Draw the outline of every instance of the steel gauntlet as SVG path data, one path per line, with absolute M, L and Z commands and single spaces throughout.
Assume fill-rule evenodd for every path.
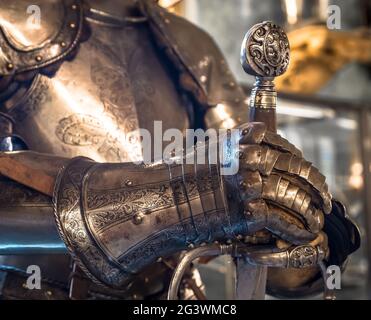
M 223 241 L 234 238 L 238 235 L 248 233 L 248 228 L 242 211 L 236 208 L 241 204 L 237 202 L 229 207 L 226 199 L 225 184 L 219 173 L 219 166 L 207 163 L 203 165 L 180 164 L 136 165 L 131 163 L 111 164 L 100 164 L 86 158 L 74 158 L 60 173 L 56 183 L 54 199 L 57 223 L 61 236 L 74 257 L 88 275 L 110 287 L 121 288 L 126 285 L 131 276 L 138 272 L 144 267 L 157 260 L 185 249 L 218 240 Z

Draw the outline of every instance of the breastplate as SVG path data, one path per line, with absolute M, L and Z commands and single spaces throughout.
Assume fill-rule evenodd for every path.
M 161 120 L 163 129 L 174 128 L 185 130 L 189 125 L 188 116 L 182 96 L 178 92 L 172 76 L 154 43 L 146 22 L 124 27 L 115 28 L 102 25 L 96 22 L 90 23 L 91 33 L 89 39 L 81 44 L 76 56 L 70 61 L 64 61 L 53 77 L 39 75 L 35 77 L 29 90 L 11 106 L 8 112 L 16 121 L 16 133 L 23 137 L 31 150 L 69 157 L 84 155 L 100 162 L 118 162 L 138 160 L 141 155 L 137 151 L 141 139 L 137 139 L 136 130 L 143 128 L 153 132 L 153 120 Z

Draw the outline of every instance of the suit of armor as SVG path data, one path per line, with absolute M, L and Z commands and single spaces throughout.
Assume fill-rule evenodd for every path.
M 188 128 L 234 128 L 247 121 L 247 104 L 243 93 L 229 70 L 225 60 L 210 37 L 187 21 L 171 14 L 151 0 L 134 1 L 56 0 L 40 0 L 41 24 L 33 27 L 26 9 L 33 2 L 28 0 L 4 1 L 0 16 L 0 146 L 2 151 L 28 150 L 58 156 L 44 166 L 43 157 L 31 156 L 41 169 L 52 172 L 63 167 L 58 176 L 54 196 L 55 224 L 51 198 L 11 179 L 1 177 L 0 200 L 0 231 L 3 278 L 1 289 L 3 298 L 62 299 L 68 297 L 68 289 L 72 298 L 160 298 L 166 292 L 177 252 L 212 241 L 236 240 L 246 235 L 252 236 L 266 226 L 258 214 L 245 225 L 234 221 L 245 221 L 244 212 L 264 212 L 259 201 L 255 201 L 254 190 L 260 190 L 264 198 L 280 202 L 271 190 L 285 187 L 296 193 L 289 205 L 283 198 L 282 205 L 296 210 L 294 200 L 302 197 L 298 210 L 309 221 L 308 230 L 317 235 L 324 223 L 322 211 L 334 212 L 329 217 L 342 226 L 343 246 L 333 242 L 328 224 L 324 230 L 330 238 L 330 251 L 327 258 L 341 265 L 349 254 L 359 246 L 356 229 L 346 218 L 340 205 L 332 203 L 325 186 L 324 178 L 305 161 L 299 151 L 278 136 L 271 136 L 258 126 L 246 127 L 240 139 L 247 145 L 240 158 L 246 157 L 247 169 L 256 172 L 242 177 L 252 184 L 247 187 L 239 180 L 215 179 L 219 174 L 216 166 L 192 167 L 173 165 L 136 166 L 129 163 L 138 160 L 136 149 L 138 141 L 123 138 L 142 127 L 153 133 L 153 120 L 161 120 L 163 129 L 176 128 L 184 132 Z M 315 271 L 312 276 L 304 277 L 288 289 L 273 274 L 268 282 L 271 292 L 281 294 L 313 291 L 319 274 Z M 311 183 L 318 194 L 311 197 L 297 189 L 289 189 L 293 181 L 267 177 L 275 170 L 297 174 Z M 31 264 L 40 265 L 43 272 L 43 289 L 31 291 L 24 287 L 24 270 Z M 239 199 L 230 200 L 225 190 L 242 192 L 244 201 L 249 201 L 249 208 L 243 210 Z M 313 241 L 313 236 L 298 232 L 292 242 Z M 188 275 L 191 282 L 201 285 L 196 276 Z M 71 251 L 73 260 L 65 253 L 66 247 Z M 266 158 L 256 158 L 257 145 L 259 154 Z M 68 164 L 63 158 L 74 158 Z M 285 214 L 277 208 L 277 216 Z M 273 230 L 278 223 L 271 220 Z M 82 202 L 81 207 L 75 207 L 77 201 Z M 293 166 L 286 165 L 289 158 Z M 256 174 L 258 168 L 263 178 Z

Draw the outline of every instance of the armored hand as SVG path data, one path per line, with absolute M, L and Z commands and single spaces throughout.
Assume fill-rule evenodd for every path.
M 280 237 L 292 243 L 297 244 L 310 241 L 323 228 L 324 222 L 323 212 L 331 212 L 331 198 L 323 175 L 308 162 L 303 159 L 301 152 L 287 141 L 276 134 L 276 93 L 273 82 L 274 78 L 285 73 L 288 67 L 290 59 L 290 51 L 288 39 L 284 31 L 278 26 L 268 21 L 254 25 L 245 36 L 241 49 L 241 63 L 246 73 L 255 76 L 257 80 L 251 94 L 250 107 L 250 121 L 257 121 L 266 123 L 254 123 L 241 129 L 243 133 L 241 140 L 241 167 L 247 171 L 239 178 L 245 201 L 245 211 L 249 220 L 262 225 Z
M 240 152 L 240 171 L 238 175 L 238 182 L 240 191 L 244 204 L 246 218 L 256 231 L 266 228 L 279 237 L 291 243 L 296 244 L 308 243 L 316 237 L 323 227 L 324 223 L 324 213 L 331 213 L 331 198 L 324 176 L 309 162 L 303 158 L 301 152 L 286 140 L 278 135 L 266 130 L 266 126 L 261 123 L 246 124 L 241 129 Z

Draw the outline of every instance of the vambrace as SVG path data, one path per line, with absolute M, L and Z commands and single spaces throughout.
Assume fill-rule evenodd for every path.
M 75 158 L 70 161 L 58 175 L 54 197 L 55 214 L 60 234 L 73 256 L 83 269 L 92 279 L 109 287 L 119 289 L 128 284 L 128 280 L 147 265 L 188 248 L 217 241 L 233 240 L 240 234 L 248 234 L 248 226 L 240 210 L 229 210 L 224 194 L 225 183 L 220 177 L 218 165 L 184 165 L 180 164 L 138 165 L 129 163 L 113 164 L 104 164 L 96 163 L 87 158 Z

